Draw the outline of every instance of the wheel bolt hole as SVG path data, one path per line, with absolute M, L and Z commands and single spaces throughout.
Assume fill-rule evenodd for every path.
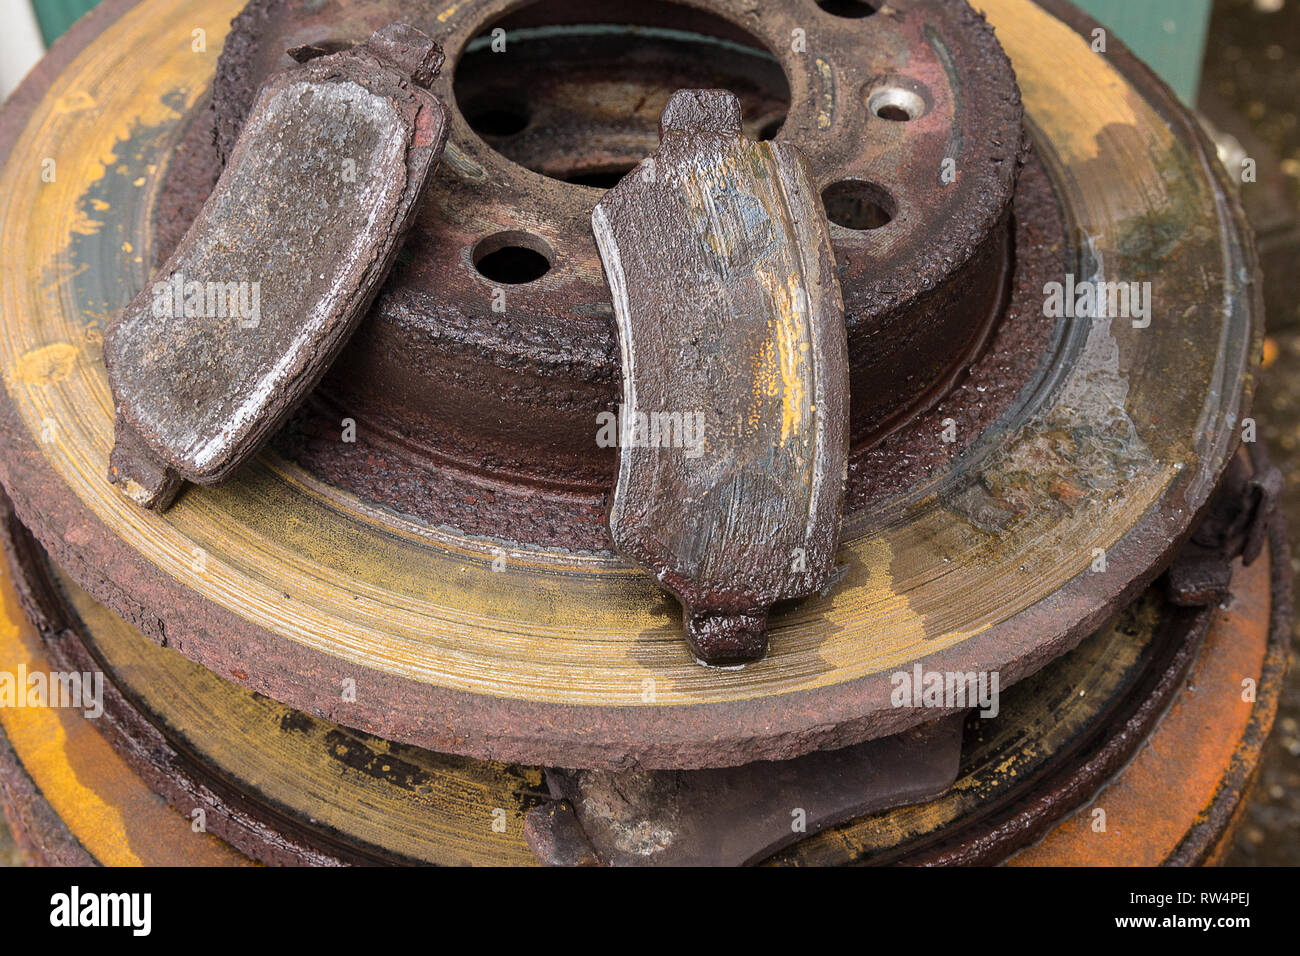
M 855 231 L 873 230 L 884 226 L 892 220 L 897 212 L 896 202 L 884 188 L 873 183 L 855 180 L 845 180 L 832 184 L 823 191 L 822 196 L 828 219 L 836 224 Z
M 923 98 L 915 92 L 899 87 L 891 86 L 874 90 L 868 98 L 868 107 L 875 116 L 889 121 L 904 122 L 916 119 L 926 112 L 926 104 Z
M 553 254 L 544 240 L 526 233 L 518 232 L 506 232 L 487 237 L 477 244 L 472 255 L 472 260 L 478 272 L 492 282 L 514 285 L 529 283 L 539 279 L 550 271 Z
M 879 7 L 877 3 L 866 0 L 817 0 L 817 5 L 824 11 L 833 16 L 852 19 L 858 19 L 870 16 L 878 12 Z

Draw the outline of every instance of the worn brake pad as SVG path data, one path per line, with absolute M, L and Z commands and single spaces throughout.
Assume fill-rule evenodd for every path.
M 257 451 L 321 378 L 367 309 L 390 268 L 447 138 L 445 105 L 427 89 L 444 61 L 439 45 L 412 27 L 395 24 L 379 29 L 363 44 L 295 66 L 265 82 L 217 185 L 168 262 L 106 330 L 104 354 L 116 407 L 116 438 L 108 474 L 139 505 L 167 508 L 185 479 L 202 484 L 220 483 Z
M 742 663 L 765 654 L 768 609 L 773 603 L 821 590 L 832 576 L 845 484 L 848 437 L 847 335 L 826 218 L 806 160 L 791 144 L 750 142 L 742 132 L 739 101 L 727 91 L 677 91 L 661 117 L 661 147 L 605 196 L 593 212 L 594 230 L 613 298 L 623 366 L 619 472 L 609 521 L 614 542 L 622 553 L 650 571 L 683 602 L 688 643 L 698 660 L 715 666 Z

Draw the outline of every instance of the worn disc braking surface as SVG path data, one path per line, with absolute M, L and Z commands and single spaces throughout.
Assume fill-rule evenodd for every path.
M 0 475 L 21 518 L 73 578 L 146 634 L 225 676 L 311 713 L 434 750 L 568 767 L 704 767 L 780 758 L 895 732 L 940 714 L 891 705 L 892 675 L 918 662 L 931 671 L 997 671 L 1005 688 L 1066 651 L 1151 580 L 1207 501 L 1237 441 L 1237 426 L 1249 403 L 1259 329 L 1254 257 L 1236 201 L 1204 136 L 1174 96 L 1112 39 L 1104 56 L 1090 49 L 1091 22 L 1063 4 L 992 0 L 980 3 L 1016 70 L 1030 135 L 1072 226 L 1060 280 L 1148 282 L 1149 316 L 1051 316 L 1054 341 L 1021 399 L 950 468 L 845 515 L 838 561 L 849 569 L 838 586 L 771 615 L 767 657 L 738 671 L 699 668 L 684 642 L 679 608 L 648 574 L 613 556 L 475 537 L 368 506 L 270 452 L 255 457 L 220 487 L 192 489 L 163 515 L 141 510 L 104 480 L 113 438 L 113 405 L 101 352 L 102 328 L 150 279 L 149 209 L 186 117 L 204 106 L 219 46 L 239 0 L 204 0 L 178 8 L 163 0 L 108 0 L 80 23 L 0 110 L 0 234 L 5 250 L 0 329 Z M 483 148 L 450 102 L 452 135 L 442 167 L 471 179 Z M 481 9 L 472 3 L 445 8 L 447 35 L 476 36 Z M 826 115 L 831 130 L 865 104 L 841 83 Z M 812 48 L 831 81 L 844 75 L 836 59 Z M 195 55 L 189 39 L 203 26 L 210 52 Z M 40 180 L 46 158 L 58 166 L 54 182 Z

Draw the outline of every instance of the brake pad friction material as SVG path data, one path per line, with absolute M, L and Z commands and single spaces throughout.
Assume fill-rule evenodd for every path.
M 661 116 L 661 147 L 605 196 L 593 212 L 594 231 L 613 298 L 622 358 L 624 398 L 619 417 L 620 467 L 609 520 L 614 543 L 624 555 L 651 571 L 683 604 L 688 643 L 699 662 L 734 666 L 766 653 L 768 610 L 773 603 L 820 591 L 832 577 L 845 485 L 848 437 L 847 347 L 843 311 L 826 217 L 805 158 L 789 144 L 748 141 L 742 133 L 739 101 L 725 90 L 677 91 Z
M 320 379 L 367 310 L 391 266 L 447 138 L 447 113 L 441 101 L 426 88 L 443 62 L 437 43 L 410 27 L 394 23 L 347 51 L 313 58 L 269 79 L 263 86 L 222 175 L 185 237 L 163 267 L 107 329 L 104 354 L 116 408 L 116 438 L 108 477 L 145 507 L 166 508 L 185 479 L 201 484 L 220 483 L 259 449 Z

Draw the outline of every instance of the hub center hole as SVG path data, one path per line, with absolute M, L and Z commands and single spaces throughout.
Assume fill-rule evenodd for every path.
M 653 0 L 576 3 L 571 0 L 541 0 L 490 24 L 465 47 L 456 63 L 453 86 L 456 102 L 469 125 L 488 145 L 511 161 L 549 177 L 584 186 L 608 189 L 658 146 L 658 119 L 671 94 L 681 88 L 725 88 L 740 97 L 747 133 L 754 138 L 771 139 L 780 129 L 790 105 L 790 85 L 780 63 L 757 37 L 720 16 L 683 5 Z

